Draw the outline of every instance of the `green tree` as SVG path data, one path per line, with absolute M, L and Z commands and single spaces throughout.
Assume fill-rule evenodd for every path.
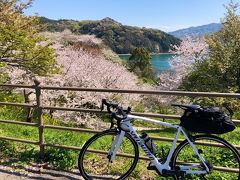
M 27 1 L 17 0 L 1 0 L 0 3 L 0 62 L 1 66 L 8 65 L 24 69 L 33 73 L 40 75 L 49 75 L 58 72 L 59 68 L 55 60 L 55 54 L 54 49 L 49 47 L 51 44 L 47 43 L 45 38 L 38 34 L 41 28 L 38 17 L 34 16 L 27 16 L 22 12 L 32 4 L 32 0 Z
M 222 20 L 223 28 L 218 32 L 208 37 L 207 38 L 207 43 L 209 47 L 209 55 L 207 59 L 197 63 L 194 69 L 187 77 L 184 81 L 183 86 L 186 90 L 203 91 L 208 91 L 231 92 L 240 92 L 240 18 L 238 14 L 239 12 L 239 4 L 232 1 L 226 6 L 227 12 L 226 17 Z
M 134 72 L 139 76 L 145 78 L 150 78 L 150 79 L 154 77 L 153 68 L 150 61 L 151 59 L 151 57 L 147 50 L 144 48 L 136 48 L 134 50 L 129 58 L 129 59 L 128 63 L 130 68 L 130 71 Z

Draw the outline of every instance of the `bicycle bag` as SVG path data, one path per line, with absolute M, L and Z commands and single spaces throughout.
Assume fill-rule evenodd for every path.
M 235 126 L 230 117 L 222 111 L 217 107 L 205 106 L 200 106 L 202 107 L 196 110 L 192 110 L 186 109 L 183 115 L 180 119 L 181 123 L 179 124 L 186 129 L 190 131 L 200 133 L 217 134 L 221 134 L 233 131 L 235 128 Z

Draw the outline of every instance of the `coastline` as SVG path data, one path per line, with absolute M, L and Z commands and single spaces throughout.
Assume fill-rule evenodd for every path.
M 150 55 L 165 55 L 163 54 L 170 55 L 175 55 L 177 53 L 150 53 Z M 121 56 L 122 55 L 132 55 L 130 54 L 116 54 Z

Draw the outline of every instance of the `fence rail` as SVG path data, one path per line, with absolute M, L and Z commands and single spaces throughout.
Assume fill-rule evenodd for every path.
M 0 105 L 13 106 L 26 107 L 31 108 L 35 108 L 37 112 L 38 123 L 31 123 L 18 121 L 4 120 L 0 119 L 0 123 L 6 123 L 20 125 L 30 126 L 38 128 L 39 136 L 38 141 L 33 141 L 15 138 L 9 137 L 4 137 L 0 136 L 0 139 L 33 144 L 39 146 L 40 150 L 40 157 L 43 157 L 44 153 L 44 147 L 52 147 L 68 149 L 75 150 L 80 150 L 80 147 L 73 146 L 69 146 L 53 144 L 49 144 L 44 142 L 44 129 L 51 129 L 72 131 L 79 132 L 96 133 L 100 131 L 82 128 L 77 128 L 61 126 L 48 125 L 44 125 L 43 119 L 42 117 L 44 109 L 50 110 L 71 111 L 75 111 L 93 113 L 106 113 L 106 111 L 101 111 L 97 109 L 69 108 L 65 107 L 45 106 L 41 104 L 41 94 L 42 90 L 51 90 L 74 91 L 88 91 L 92 92 L 113 93 L 141 94 L 154 95 L 166 95 L 177 96 L 200 97 L 213 97 L 236 98 L 240 98 L 240 93 L 220 93 L 196 92 L 174 91 L 152 91 L 136 90 L 104 89 L 90 88 L 68 87 L 61 87 L 45 86 L 41 86 L 39 82 L 35 80 L 33 85 L 27 85 L 5 84 L 0 84 L 0 90 L 7 90 L 16 88 L 33 89 L 35 90 L 36 98 L 36 105 L 24 103 L 0 102 Z M 140 113 L 132 112 L 132 114 L 137 115 L 148 117 L 162 118 L 165 119 L 179 120 L 180 116 L 178 115 L 157 114 L 151 113 Z M 172 142 L 174 138 L 158 137 L 151 137 L 155 140 L 168 142 Z M 233 120 L 235 123 L 240 124 L 240 120 Z M 240 145 L 234 146 L 240 151 Z M 146 157 L 140 157 L 144 160 L 149 159 Z M 216 146 L 218 145 L 211 144 L 210 145 Z M 184 140 L 179 140 L 180 142 Z

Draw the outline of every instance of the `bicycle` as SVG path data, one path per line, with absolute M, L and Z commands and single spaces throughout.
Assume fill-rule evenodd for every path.
M 192 135 L 184 130 L 181 126 L 149 118 L 133 115 L 130 114 L 131 108 L 124 109 L 116 103 L 107 102 L 106 100 L 102 100 L 102 109 L 106 106 L 111 118 L 111 126 L 108 130 L 98 133 L 89 139 L 84 145 L 79 155 L 78 164 L 79 170 L 84 179 L 125 179 L 132 173 L 138 163 L 139 155 L 138 145 L 141 147 L 150 160 L 147 170 L 155 170 L 159 176 L 170 177 L 174 179 L 240 179 L 240 156 L 236 148 L 225 140 L 217 136 L 208 134 L 198 135 Z M 152 145 L 147 144 L 137 133 L 132 126 L 131 122 L 136 119 L 158 124 L 168 127 L 176 129 L 175 137 L 167 154 L 159 159 L 154 151 L 154 144 L 151 140 Z M 193 109 L 200 108 L 196 105 L 174 105 L 181 108 L 188 109 Z M 177 145 L 180 134 L 181 133 L 186 139 Z M 114 128 L 114 120 L 117 120 L 117 126 Z

